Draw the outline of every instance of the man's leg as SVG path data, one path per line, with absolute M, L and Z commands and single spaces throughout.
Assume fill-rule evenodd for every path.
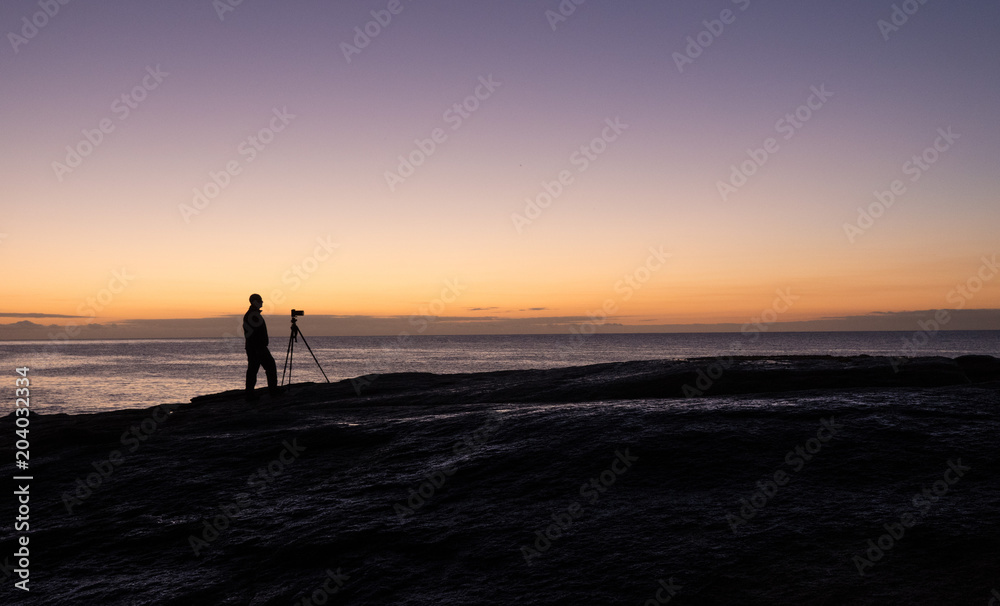
M 257 351 L 253 348 L 247 348 L 246 351 L 248 359 L 248 367 L 246 375 L 246 391 L 247 395 L 252 394 L 256 384 L 257 378 L 257 374 L 261 364 L 261 360 Z
M 278 392 L 276 367 L 276 363 L 271 353 L 266 348 L 261 351 L 260 359 L 260 363 L 264 368 L 267 379 L 268 388 L 270 393 L 273 395 Z

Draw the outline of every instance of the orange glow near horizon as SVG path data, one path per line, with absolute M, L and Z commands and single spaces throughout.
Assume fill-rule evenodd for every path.
M 601 280 L 580 267 L 565 266 L 521 272 L 507 269 L 501 264 L 471 268 L 468 263 L 456 263 L 441 277 L 406 275 L 399 266 L 382 268 L 381 273 L 345 268 L 340 250 L 311 274 L 295 270 L 295 263 L 282 271 L 272 270 L 268 280 L 254 280 L 245 275 L 234 275 L 228 281 L 214 280 L 211 272 L 179 276 L 131 273 L 138 259 L 101 275 L 68 274 L 63 280 L 35 284 L 31 295 L 13 294 L 5 299 L 9 309 L 33 309 L 39 313 L 96 316 L 95 321 L 197 318 L 241 314 L 247 306 L 247 297 L 252 291 L 264 295 L 266 314 L 284 314 L 288 308 L 306 309 L 310 315 L 406 316 L 428 314 L 432 301 L 440 316 L 521 318 L 584 315 L 599 310 L 606 300 L 614 303 L 614 321 L 626 324 L 744 322 L 770 306 L 779 289 L 796 297 L 794 304 L 779 320 L 790 321 L 882 312 L 953 308 L 945 296 L 974 275 L 983 262 L 971 254 L 934 267 L 911 267 L 889 260 L 878 267 L 867 257 L 864 270 L 853 271 L 834 263 L 814 268 L 810 274 L 793 262 L 779 268 L 763 268 L 755 275 L 735 261 L 729 272 L 720 270 L 711 258 L 699 264 L 694 256 L 674 254 L 656 271 L 645 271 L 643 262 L 649 253 L 639 248 L 632 257 L 639 260 L 631 268 L 619 258 L 617 271 L 605 263 Z M 987 285 L 968 305 L 977 308 L 1000 307 L 997 289 Z M 134 278 L 124 289 L 116 281 L 115 275 Z M 460 294 L 453 297 L 453 283 Z

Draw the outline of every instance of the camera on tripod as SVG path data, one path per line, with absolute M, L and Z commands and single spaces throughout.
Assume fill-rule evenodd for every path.
M 294 346 L 300 336 L 313 358 L 327 382 L 329 383 L 329 380 L 316 357 L 297 324 L 297 317 L 304 316 L 305 311 L 292 309 L 291 312 L 291 332 L 286 353 L 285 363 L 283 367 L 281 385 L 285 385 L 285 372 L 287 369 L 288 383 L 291 386 L 291 378 L 293 362 Z

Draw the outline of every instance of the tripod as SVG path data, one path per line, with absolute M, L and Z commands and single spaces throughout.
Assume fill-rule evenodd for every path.
M 291 333 L 286 353 L 285 363 L 283 369 L 281 385 L 284 385 L 285 373 L 286 367 L 288 372 L 288 382 L 291 386 L 292 367 L 294 348 L 298 336 L 302 336 L 303 341 L 327 382 L 330 382 L 314 353 L 303 335 L 297 325 L 297 316 L 304 315 L 303 311 L 293 309 L 291 312 Z

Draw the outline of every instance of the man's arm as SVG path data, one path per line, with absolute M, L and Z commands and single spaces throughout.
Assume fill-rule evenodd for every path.
M 257 310 L 251 309 L 244 315 L 243 327 L 246 343 L 246 345 L 254 345 L 267 344 L 267 336 L 263 318 Z

